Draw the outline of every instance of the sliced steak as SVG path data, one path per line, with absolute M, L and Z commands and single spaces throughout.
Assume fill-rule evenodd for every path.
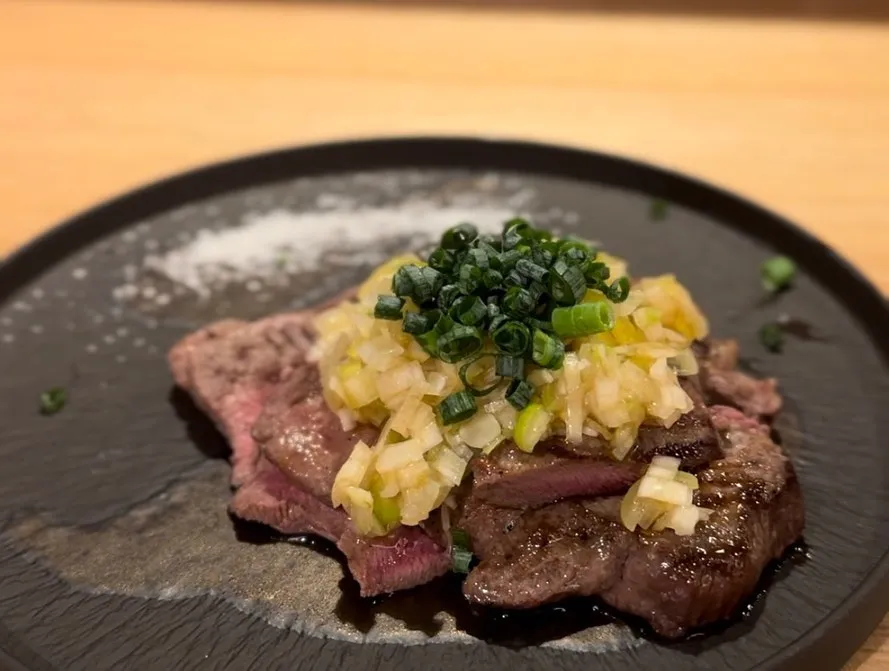
M 714 419 L 724 432 L 727 443 L 725 456 L 699 473 L 701 485 L 696 502 L 715 511 L 691 536 L 679 537 L 671 531 L 631 533 L 619 523 L 619 497 L 565 501 L 534 510 L 504 512 L 480 502 L 468 502 L 459 523 L 470 533 L 476 552 L 483 560 L 464 582 L 464 593 L 472 602 L 497 607 L 530 608 L 572 595 L 597 595 L 618 609 L 645 618 L 659 635 L 676 638 L 691 629 L 730 616 L 755 586 L 764 567 L 801 536 L 804 520 L 802 495 L 791 464 L 770 439 L 767 430 L 732 409 L 715 408 Z
M 314 311 L 267 318 L 253 323 L 227 320 L 213 324 L 183 339 L 170 351 L 169 360 L 175 379 L 217 423 L 232 443 L 233 484 L 238 487 L 230 504 L 231 513 L 241 518 L 266 524 L 286 534 L 315 533 L 336 543 L 345 554 L 350 571 L 360 585 L 362 594 L 367 596 L 414 587 L 448 571 L 449 561 L 447 549 L 422 529 L 402 527 L 385 537 L 365 541 L 356 536 L 345 513 L 331 506 L 330 494 L 335 476 L 358 440 L 374 443 L 379 431 L 367 426 L 344 432 L 338 417 L 324 404 L 317 367 L 306 360 L 313 337 L 311 322 Z
M 778 391 L 777 379 L 772 378 L 758 379 L 736 369 L 738 361 L 738 346 L 736 341 L 713 339 L 705 342 L 695 344 L 695 351 L 701 365 L 701 377 L 705 394 L 709 403 L 713 404 L 720 403 L 737 407 L 750 416 L 766 418 L 773 416 L 782 408 L 783 400 Z
M 400 590 L 424 584 L 446 573 L 450 567 L 450 556 L 445 548 L 419 527 L 401 526 L 385 537 L 375 538 L 361 538 L 349 526 L 337 545 L 346 557 L 350 572 L 360 585 L 362 596 L 372 596 Z
M 304 398 L 279 413 L 265 411 L 253 428 L 253 436 L 260 445 L 263 455 L 276 466 L 292 481 L 327 504 L 331 504 L 330 495 L 336 475 L 349 456 L 358 440 L 364 440 L 369 446 L 375 443 L 379 433 L 374 427 L 363 425 L 352 431 L 345 432 L 338 417 L 330 411 L 321 394 L 317 376 L 312 374 L 316 387 Z
M 664 455 L 678 457 L 686 470 L 695 470 L 722 456 L 719 438 L 703 401 L 697 378 L 683 379 L 682 385 L 696 403 L 692 411 L 684 415 L 670 428 L 651 426 L 641 426 L 636 444 L 624 460 L 615 461 L 606 442 L 598 438 L 585 436 L 582 442 L 575 445 L 557 437 L 541 442 L 531 454 L 521 451 L 510 440 L 486 456 L 473 460 L 474 496 L 493 505 L 514 508 L 536 507 L 549 503 L 578 496 L 597 497 L 622 494 L 638 479 L 653 456 Z
M 175 380 L 217 424 L 228 438 L 232 448 L 232 483 L 237 487 L 252 478 L 259 456 L 259 449 L 251 434 L 252 427 L 262 412 L 264 404 L 295 374 L 304 374 L 306 356 L 311 343 L 311 312 L 301 312 L 276 316 L 250 323 L 234 320 L 224 320 L 210 325 L 184 338 L 171 349 L 168 358 Z
M 590 513 L 581 501 L 564 501 L 524 513 L 507 533 L 510 543 L 483 561 L 470 574 L 464 584 L 464 593 L 475 603 L 503 608 L 527 608 L 573 596 L 590 596 L 600 594 L 607 590 L 619 579 L 622 566 L 634 542 L 633 536 L 620 525 Z
M 235 492 L 229 508 L 232 513 L 239 518 L 265 524 L 286 534 L 314 533 L 336 543 L 344 534 L 348 526 L 348 519 L 344 512 L 333 508 L 306 491 L 286 477 L 283 472 L 265 459 L 260 459 L 253 478 Z
M 478 498 L 494 505 L 518 508 L 533 507 L 575 496 L 603 496 L 625 492 L 641 474 L 643 466 L 634 462 L 618 462 L 611 459 L 604 450 L 600 457 L 583 457 L 561 448 L 565 442 L 550 440 L 538 445 L 531 454 L 521 451 L 510 441 L 496 449 L 489 455 L 474 459 L 472 467 L 474 482 L 473 492 Z

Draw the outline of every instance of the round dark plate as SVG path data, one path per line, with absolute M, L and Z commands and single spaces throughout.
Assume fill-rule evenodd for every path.
M 881 296 L 846 262 L 792 224 L 744 200 L 695 180 L 628 160 L 578 150 L 525 143 L 458 139 L 390 139 L 314 146 L 271 153 L 204 168 L 146 187 L 75 217 L 19 252 L 0 267 L 0 523 L 0 648 L 10 669 L 474 669 L 805 669 L 839 668 L 876 625 L 889 603 L 889 440 L 887 353 L 889 314 Z M 316 302 L 359 279 L 388 252 L 426 242 L 436 229 L 467 218 L 494 225 L 518 212 L 540 223 L 595 240 L 628 260 L 635 275 L 675 272 L 708 314 L 714 334 L 739 338 L 746 364 L 757 373 L 779 377 L 790 409 L 782 420 L 781 433 L 801 479 L 807 507 L 805 549 L 765 578 L 765 592 L 736 621 L 697 639 L 668 644 L 640 637 L 623 624 L 602 624 L 591 605 L 575 605 L 523 620 L 517 638 L 481 634 L 447 595 L 453 584 L 369 604 L 358 599 L 336 560 L 289 543 L 268 543 L 263 531 L 236 525 L 226 517 L 225 444 L 182 394 L 175 394 L 163 355 L 186 330 L 225 315 L 251 317 Z M 768 302 L 759 284 L 759 263 L 779 251 L 796 259 L 802 268 L 792 290 Z M 782 355 L 768 354 L 756 339 L 759 325 L 786 313 L 797 325 Z M 51 418 L 37 413 L 40 392 L 56 385 L 68 389 L 69 405 Z

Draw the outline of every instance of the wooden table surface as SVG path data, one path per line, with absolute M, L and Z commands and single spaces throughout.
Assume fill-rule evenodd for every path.
M 330 138 L 383 134 L 448 133 L 511 136 L 577 144 L 639 157 L 700 176 L 749 196 L 795 219 L 858 264 L 883 290 L 889 288 L 889 174 L 889 25 L 552 12 L 240 2 L 53 2 L 0 0 L 0 256 L 70 214 L 106 197 L 154 178 L 208 161 L 279 146 Z M 889 669 L 888 619 L 849 664 L 860 671 Z

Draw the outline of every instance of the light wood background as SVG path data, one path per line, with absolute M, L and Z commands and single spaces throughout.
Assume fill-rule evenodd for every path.
M 70 214 L 106 197 L 162 175 L 224 157 L 313 140 L 379 134 L 452 133 L 510 136 L 578 144 L 639 157 L 700 176 L 756 199 L 800 222 L 859 265 L 884 290 L 889 292 L 889 64 L 889 24 L 663 16 L 454 8 L 250 2 L 0 1 L 0 256 Z M 860 671 L 889 670 L 889 619 L 849 664 Z

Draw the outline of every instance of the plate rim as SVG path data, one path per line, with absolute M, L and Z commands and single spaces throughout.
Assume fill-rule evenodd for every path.
M 661 166 L 643 159 L 567 144 L 485 135 L 439 135 L 415 134 L 357 137 L 298 144 L 233 156 L 187 168 L 136 186 L 67 217 L 16 248 L 0 261 L 0 303 L 4 303 L 21 285 L 32 281 L 48 269 L 90 243 L 158 213 L 218 194 L 277 181 L 257 170 L 256 180 L 241 178 L 258 165 L 270 170 L 281 180 L 299 178 L 305 170 L 300 167 L 315 154 L 345 158 L 348 153 L 375 154 L 374 166 L 353 166 L 342 170 L 393 169 L 408 167 L 479 170 L 510 170 L 504 167 L 466 160 L 400 163 L 379 158 L 424 148 L 455 150 L 455 154 L 471 156 L 473 149 L 499 150 L 505 154 L 516 153 L 543 154 L 572 163 L 594 162 L 618 173 L 644 175 L 654 190 L 637 190 L 656 199 L 658 191 L 676 190 L 705 195 L 717 206 L 732 209 L 754 221 L 766 222 L 773 235 L 770 244 L 775 244 L 774 233 L 791 246 L 801 246 L 829 261 L 873 308 L 860 323 L 889 366 L 889 343 L 881 344 L 873 324 L 880 318 L 884 332 L 889 335 L 889 305 L 874 283 L 844 256 L 809 231 L 779 213 L 725 187 L 671 167 Z M 889 611 L 889 546 L 850 594 L 819 622 L 761 662 L 755 669 L 822 668 L 827 658 L 841 665 L 857 652 Z M 535 174 L 556 176 L 596 183 L 610 183 L 579 175 L 576 169 L 534 170 Z M 4 645 L 0 645 L 0 660 L 9 666 L 25 664 Z M 745 231 L 747 235 L 760 238 L 756 231 Z M 671 196 L 670 203 L 683 202 Z

